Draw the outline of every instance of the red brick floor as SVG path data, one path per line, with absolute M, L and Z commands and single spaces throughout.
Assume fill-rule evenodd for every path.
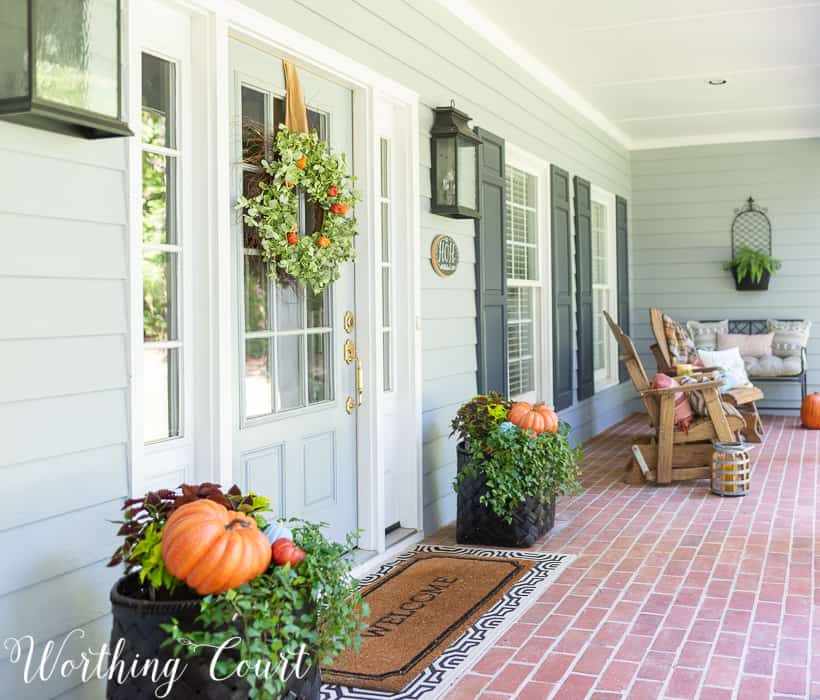
M 722 498 L 709 493 L 706 481 L 679 483 L 673 486 L 627 486 L 620 481 L 633 436 L 646 430 L 637 415 L 589 441 L 585 446 L 583 495 L 559 500 L 557 526 L 535 549 L 578 556 L 519 624 L 515 624 L 446 697 L 451 700 L 518 698 L 532 700 L 552 698 L 820 698 L 820 560 L 817 553 L 818 489 L 818 448 L 820 432 L 802 430 L 794 417 L 767 417 L 767 438 L 753 453 L 753 493 L 743 498 Z M 435 541 L 453 542 L 452 527 L 436 534 Z

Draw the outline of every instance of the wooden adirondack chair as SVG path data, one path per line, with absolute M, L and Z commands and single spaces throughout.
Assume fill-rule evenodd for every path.
M 655 433 L 654 444 L 633 445 L 634 456 L 625 479 L 631 483 L 641 483 L 645 480 L 663 484 L 681 480 L 710 477 L 711 472 L 712 440 L 735 441 L 745 426 L 742 419 L 724 412 L 719 393 L 720 381 L 709 381 L 658 390 L 652 387 L 632 341 L 604 310 L 604 315 L 619 345 L 622 361 L 646 409 Z M 674 417 L 675 393 L 695 391 L 702 391 L 708 415 L 695 418 L 686 431 L 676 428 Z
M 758 443 L 762 442 L 764 430 L 762 421 L 755 402 L 764 400 L 764 392 L 758 386 L 750 386 L 733 389 L 723 393 L 722 397 L 738 408 L 743 414 L 746 420 L 745 435 L 748 442 Z M 658 371 L 667 373 L 673 370 L 674 361 L 670 352 L 661 310 L 653 307 L 650 311 L 650 325 L 656 342 L 651 347 L 657 363 Z

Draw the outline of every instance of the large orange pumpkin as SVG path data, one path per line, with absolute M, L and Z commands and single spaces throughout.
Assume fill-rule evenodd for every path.
M 162 538 L 162 557 L 169 572 L 202 595 L 225 592 L 249 581 L 266 570 L 271 562 L 271 548 L 268 539 L 258 528 L 254 518 L 237 511 L 230 511 L 222 505 L 206 499 L 202 499 L 185 504 L 171 514 L 164 527 Z
M 516 402 L 509 410 L 507 420 L 526 431 L 531 431 L 536 434 L 544 432 L 556 433 L 558 429 L 558 417 L 554 410 L 541 403 L 532 404 L 527 402 Z
M 820 429 L 820 393 L 813 393 L 806 396 L 803 400 L 800 413 L 802 425 L 806 428 L 813 429 Z

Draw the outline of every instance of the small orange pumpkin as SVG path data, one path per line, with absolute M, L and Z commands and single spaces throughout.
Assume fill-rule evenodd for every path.
M 162 557 L 169 572 L 202 595 L 221 593 L 244 584 L 265 571 L 271 563 L 271 548 L 267 538 L 258 528 L 254 518 L 237 511 L 230 511 L 222 505 L 207 499 L 201 499 L 183 505 L 171 514 L 164 527 L 162 538 Z
M 556 433 L 558 429 L 558 417 L 554 410 L 541 403 L 516 402 L 509 411 L 506 419 L 524 431 L 530 431 L 536 434 L 544 432 Z
M 813 393 L 806 396 L 803 400 L 800 414 L 803 427 L 810 429 L 820 429 L 820 393 Z

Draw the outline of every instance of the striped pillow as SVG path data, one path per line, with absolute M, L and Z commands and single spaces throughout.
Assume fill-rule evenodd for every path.
M 768 319 L 768 330 L 774 333 L 772 345 L 772 353 L 776 356 L 783 358 L 792 357 L 800 357 L 802 349 L 807 347 L 810 334 L 811 321 L 785 321 Z

